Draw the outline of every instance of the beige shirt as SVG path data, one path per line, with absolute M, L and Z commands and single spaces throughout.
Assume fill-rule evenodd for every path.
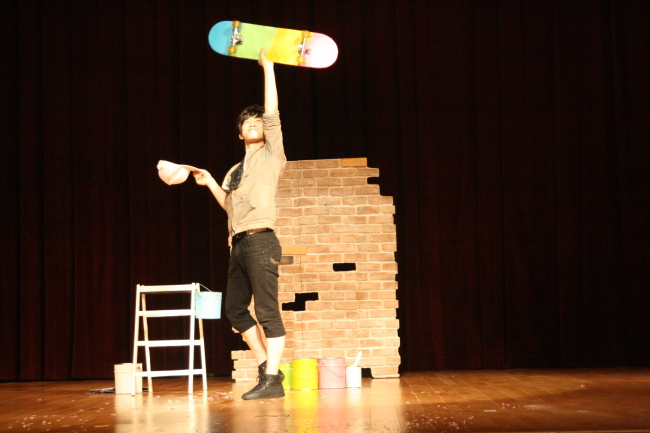
M 266 228 L 275 229 L 276 221 L 276 211 L 275 200 L 277 192 L 279 179 L 284 169 L 286 162 L 279 113 L 269 116 L 263 115 L 265 143 L 247 154 L 245 168 L 240 185 L 234 190 L 227 194 L 225 203 L 229 222 L 229 237 L 246 230 L 258 228 Z M 228 172 L 223 183 L 223 187 L 226 191 L 233 171 L 240 165 L 236 164 Z

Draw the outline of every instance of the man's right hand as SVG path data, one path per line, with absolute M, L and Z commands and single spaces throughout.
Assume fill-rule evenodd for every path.
M 200 169 L 198 170 L 193 171 L 193 176 L 195 180 L 198 185 L 206 186 L 210 186 L 211 183 L 216 183 L 212 176 L 211 175 L 207 170 Z

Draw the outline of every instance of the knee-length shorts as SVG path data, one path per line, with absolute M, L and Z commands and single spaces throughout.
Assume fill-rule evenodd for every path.
M 225 312 L 232 325 L 238 332 L 242 333 L 259 323 L 262 327 L 266 337 L 271 338 L 280 337 L 286 334 L 281 315 L 278 299 L 278 285 L 279 265 L 282 254 L 281 246 L 274 231 L 266 231 L 249 235 L 233 240 L 228 272 L 228 280 L 225 303 Z M 254 297 L 254 308 L 257 321 L 253 318 L 248 309 L 251 302 Z

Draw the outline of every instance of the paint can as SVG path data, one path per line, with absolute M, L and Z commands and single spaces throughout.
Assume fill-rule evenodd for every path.
M 346 369 L 346 387 L 351 388 L 358 388 L 362 386 L 362 372 L 361 367 L 355 366 L 347 366 Z
M 295 390 L 313 390 L 318 389 L 318 368 L 317 359 L 299 358 L 301 359 L 293 359 L 292 364 L 292 388 Z
M 292 364 L 288 363 L 280 364 L 280 366 L 279 367 L 285 377 L 282 383 L 284 389 L 287 390 L 291 390 L 293 385 L 292 382 L 293 382 L 292 373 Z
M 133 381 L 133 363 L 114 364 L 115 386 L 115 394 L 130 394 Z M 136 378 L 135 385 L 136 383 L 135 392 L 138 393 L 142 393 L 142 377 L 140 376 Z M 142 364 L 138 363 L 135 371 L 142 372 Z
M 319 386 L 320 389 L 329 388 L 346 388 L 346 375 L 345 358 L 324 358 L 318 360 Z
M 221 306 L 222 292 L 196 292 L 195 306 L 196 314 L 196 318 L 203 319 L 221 319 Z

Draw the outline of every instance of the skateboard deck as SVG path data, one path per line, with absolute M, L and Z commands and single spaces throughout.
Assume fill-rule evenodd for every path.
M 329 36 L 315 32 L 286 29 L 232 21 L 223 21 L 214 25 L 210 31 L 208 38 L 211 48 L 216 52 L 223 55 L 254 60 L 259 60 L 260 50 L 264 47 L 266 58 L 275 63 L 312 68 L 325 68 L 330 66 L 336 61 L 338 54 L 338 48 L 336 44 Z

